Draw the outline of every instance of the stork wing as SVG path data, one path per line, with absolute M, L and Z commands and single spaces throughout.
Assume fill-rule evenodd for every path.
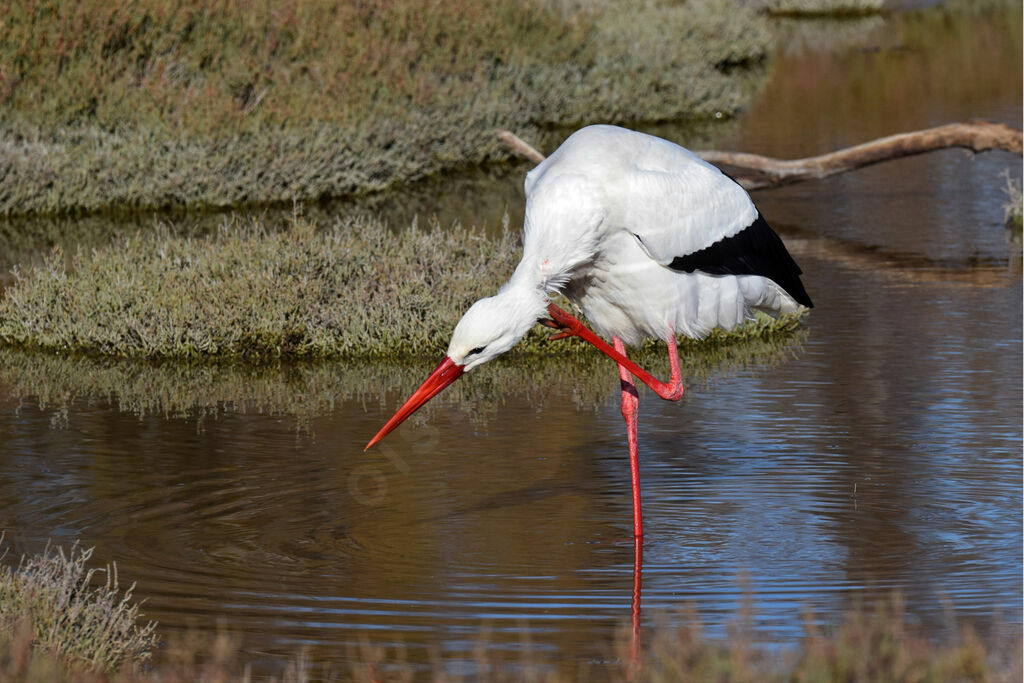
M 658 164 L 659 168 L 636 167 L 628 174 L 620 195 L 624 200 L 625 209 L 623 220 L 653 259 L 667 266 L 674 260 L 706 248 L 723 239 L 737 234 L 756 220 L 758 212 L 746 191 L 723 173 L 682 148 L 676 147 L 672 167 L 666 168 L 667 164 Z
M 652 259 L 672 269 L 687 272 L 699 271 L 714 275 L 758 275 L 771 279 L 799 303 L 809 307 L 813 305 L 800 280 L 801 270 L 787 251 L 782 241 L 760 215 L 746 191 L 719 170 L 687 152 L 690 157 L 682 167 L 671 171 L 636 169 L 629 174 L 628 186 L 622 189 L 630 204 L 623 218 L 631 231 Z
M 556 151 L 526 176 L 526 246 L 543 239 L 546 259 L 558 256 L 558 263 L 549 265 L 551 272 L 565 273 L 593 256 L 603 230 L 628 230 L 652 259 L 666 267 L 685 272 L 699 271 L 714 275 L 759 275 L 771 279 L 799 303 L 812 305 L 799 280 L 800 271 L 779 238 L 762 219 L 746 191 L 717 168 L 674 143 L 652 136 L 604 124 L 585 127 L 569 137 Z M 544 233 L 532 235 L 543 227 Z

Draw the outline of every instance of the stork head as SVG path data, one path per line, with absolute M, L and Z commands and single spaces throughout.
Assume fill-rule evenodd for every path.
M 455 327 L 447 352 L 449 358 L 466 372 L 508 351 L 518 343 L 539 317 L 533 310 L 518 311 L 509 298 L 500 294 L 495 296 L 478 300 L 465 313 Z
M 543 313 L 547 303 L 547 297 L 539 290 L 529 291 L 507 286 L 495 296 L 478 300 L 467 311 L 456 325 L 445 357 L 429 377 L 412 395 L 366 446 L 367 450 L 389 433 L 419 408 L 466 372 L 506 352 L 518 343 Z

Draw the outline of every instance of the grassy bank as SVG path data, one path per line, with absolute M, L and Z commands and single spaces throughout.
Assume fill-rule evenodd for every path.
M 415 354 L 438 354 L 461 311 L 512 272 L 518 251 L 510 232 L 495 240 L 462 231 L 421 230 L 414 227 L 397 237 L 379 222 L 368 219 L 343 219 L 323 232 L 302 218 L 277 231 L 255 222 L 243 225 L 225 223 L 215 235 L 199 237 L 176 236 L 166 229 L 123 240 L 107 248 L 75 254 L 68 265 L 63 254 L 55 251 L 44 264 L 19 275 L 0 300 L 0 341 L 58 351 L 78 350 L 110 355 L 183 358 L 222 357 L 255 359 L 282 358 L 396 357 Z
M 613 681 L 823 681 L 861 682 L 876 681 L 1019 681 L 1021 644 L 1000 643 L 1002 651 L 989 650 L 969 628 L 961 628 L 946 642 L 929 641 L 916 632 L 898 595 L 872 606 L 859 606 L 847 612 L 834 626 L 822 631 L 810 620 L 800 643 L 781 649 L 760 647 L 749 627 L 749 615 L 739 614 L 728 641 L 703 636 L 697 614 L 691 611 L 680 614 L 681 627 L 663 625 L 647 629 L 640 652 L 633 651 L 626 629 L 612 649 L 620 664 L 602 667 L 601 675 Z M 238 640 L 223 632 L 214 639 L 197 633 L 171 638 L 158 648 L 154 625 L 139 626 L 140 611 L 130 592 L 118 593 L 115 580 L 99 586 L 89 582 L 97 570 L 86 567 L 92 552 L 73 548 L 69 553 L 54 549 L 0 568 L 0 680 L 15 683 L 76 681 L 82 683 L 115 680 L 127 682 L 188 681 L 249 681 L 252 677 Z M 283 681 L 335 680 L 402 681 L 418 678 L 439 681 L 466 680 L 452 675 L 443 661 L 435 662 L 433 671 L 414 668 L 402 659 L 389 660 L 387 650 L 366 643 L 347 668 L 317 663 L 304 653 L 281 667 Z M 570 681 L 534 661 L 528 648 L 524 647 L 521 663 L 510 670 L 488 664 L 486 640 L 481 635 L 478 671 L 471 680 L 509 681 L 513 680 Z M 591 666 L 579 671 L 578 680 L 588 680 L 596 673 Z
M 195 0 L 156 0 L 116 5 L 90 0 L 72 4 L 43 0 L 12 5 L 0 28 L 0 214 L 87 212 L 114 209 L 219 207 L 297 199 L 305 200 L 378 189 L 454 166 L 507 155 L 492 137 L 496 128 L 513 128 L 537 140 L 539 127 L 587 122 L 713 117 L 736 112 L 752 84 L 736 69 L 762 60 L 770 43 L 764 18 L 750 8 L 721 0 L 691 0 L 681 3 L 566 3 L 541 0 L 440 0 L 427 5 L 411 0 L 382 3 L 334 3 L 323 0 L 296 0 L 286 3 L 199 2 Z
M 495 238 L 470 230 L 411 227 L 397 235 L 372 218 L 341 219 L 325 230 L 300 217 L 275 230 L 257 222 L 242 225 L 226 222 L 216 234 L 199 237 L 178 236 L 167 229 L 125 239 L 109 247 L 76 253 L 69 261 L 58 249 L 41 265 L 15 273 L 15 282 L 0 295 L 0 343 L 61 352 L 85 352 L 117 356 L 184 359 L 215 358 L 256 360 L 342 358 L 383 359 L 435 357 L 443 353 L 454 325 L 472 302 L 495 291 L 513 271 L 522 251 L 508 226 Z M 538 326 L 518 347 L 520 353 L 548 353 L 552 348 Z M 764 334 L 764 330 L 745 328 L 723 336 L 731 341 Z M 770 329 L 791 330 L 795 321 L 786 317 L 777 323 L 761 323 Z

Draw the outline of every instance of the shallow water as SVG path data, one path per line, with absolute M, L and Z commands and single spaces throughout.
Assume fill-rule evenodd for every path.
M 471 672 L 482 633 L 492 662 L 534 660 L 571 671 L 588 661 L 599 671 L 620 655 L 613 643 L 633 611 L 634 561 L 626 448 L 613 367 L 583 387 L 549 369 L 534 381 L 526 369 L 487 367 L 460 382 L 474 388 L 441 396 L 439 406 L 365 455 L 361 448 L 432 364 L 398 369 L 318 367 L 253 372 L 168 368 L 6 354 L 0 361 L 0 526 L 17 553 L 77 539 L 117 565 L 165 631 L 194 627 L 212 631 L 221 616 L 244 636 L 245 653 L 264 669 L 308 644 L 317 659 L 341 664 L 361 657 L 361 643 L 403 648 L 410 663 L 428 668 L 436 651 L 454 673 Z M 1021 450 L 1021 247 L 1002 229 L 1002 171 L 1021 167 L 1016 156 L 947 151 L 759 194 L 754 198 L 799 260 L 816 306 L 802 333 L 778 354 L 693 378 L 678 405 L 641 393 L 640 441 L 646 536 L 642 560 L 642 630 L 692 605 L 711 636 L 724 636 L 749 597 L 757 639 L 792 645 L 806 618 L 833 624 L 851 605 L 903 591 L 908 613 L 932 636 L 944 635 L 951 620 L 1021 631 Z M 919 16 L 866 24 L 848 48 L 822 53 L 806 35 L 772 63 L 773 77 L 746 116 L 708 137 L 684 139 L 685 144 L 800 157 L 898 131 L 980 116 L 1021 125 L 1020 11 L 994 21 L 951 22 Z M 517 191 L 505 189 L 486 209 L 498 217 Z M 680 140 L 694 134 L 659 125 L 655 130 Z M 488 183 L 521 183 L 519 171 Z M 442 224 L 457 203 L 441 201 Z

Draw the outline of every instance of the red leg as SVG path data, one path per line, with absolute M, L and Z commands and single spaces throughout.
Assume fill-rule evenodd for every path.
M 621 413 L 626 423 L 632 485 L 633 516 L 634 526 L 634 539 L 641 539 L 643 535 L 641 500 L 639 477 L 637 423 L 638 403 L 638 395 L 628 368 L 620 364 L 619 369 L 622 395 L 621 400 Z M 613 337 L 614 349 L 625 358 L 625 344 L 617 337 Z
M 671 373 L 670 381 L 666 383 L 660 381 L 631 361 L 621 351 L 614 349 L 575 318 L 554 304 L 549 304 L 548 311 L 552 317 L 552 321 L 541 321 L 546 325 L 560 330 L 559 334 L 553 335 L 553 340 L 573 336 L 578 336 L 594 346 L 607 355 L 647 385 L 660 397 L 667 400 L 678 400 L 682 397 L 684 389 L 681 380 L 680 367 L 674 332 L 670 329 L 666 332 L 669 349 Z

